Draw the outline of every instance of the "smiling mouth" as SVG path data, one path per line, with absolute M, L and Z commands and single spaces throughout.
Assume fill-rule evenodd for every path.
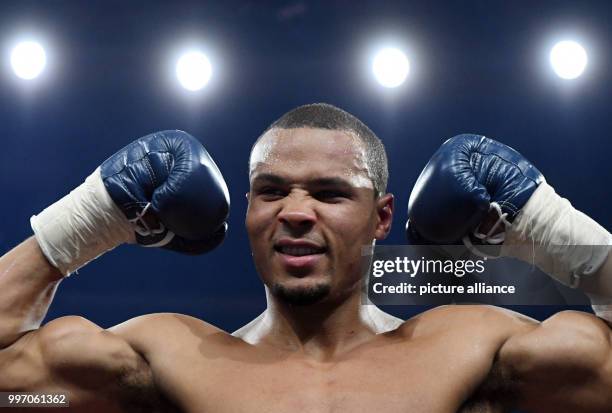
M 293 246 L 285 245 L 283 246 L 279 245 L 274 247 L 275 251 L 276 251 L 284 255 L 299 257 L 313 255 L 323 254 L 326 249 L 321 247 Z
M 281 243 L 274 246 L 274 249 L 278 257 L 284 268 L 296 276 L 303 277 L 309 274 L 322 260 L 327 249 L 326 248 L 313 245 L 291 245 L 291 243 Z

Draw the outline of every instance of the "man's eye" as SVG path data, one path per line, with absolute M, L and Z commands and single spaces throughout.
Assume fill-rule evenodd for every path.
M 333 190 L 326 190 L 324 191 L 320 191 L 315 194 L 315 198 L 322 200 L 338 200 L 342 198 L 346 198 L 347 194 L 341 191 Z
M 267 187 L 259 190 L 258 193 L 266 198 L 275 198 L 284 197 L 285 195 L 285 191 L 279 188 L 273 188 Z

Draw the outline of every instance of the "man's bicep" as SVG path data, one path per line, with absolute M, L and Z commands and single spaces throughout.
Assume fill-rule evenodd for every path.
M 10 347 L 0 351 L 0 391 L 54 391 L 67 392 L 72 406 L 105 404 L 104 408 L 108 411 L 116 411 L 122 400 L 131 393 L 138 393 L 136 387 L 144 387 L 152 383 L 150 370 L 142 358 L 121 338 L 80 317 L 63 317 L 25 335 Z
M 566 311 L 557 314 L 539 325 L 516 334 L 507 340 L 500 350 L 499 357 L 501 365 L 511 375 L 520 407 L 535 411 L 571 411 L 575 412 L 612 411 L 612 360 L 610 348 L 610 331 L 606 324 L 590 314 L 571 311 Z

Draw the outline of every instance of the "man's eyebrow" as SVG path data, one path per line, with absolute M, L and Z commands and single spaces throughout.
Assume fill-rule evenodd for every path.
M 308 185 L 318 186 L 351 188 L 353 185 L 348 181 L 344 179 L 336 177 L 320 177 L 308 181 Z M 270 183 L 278 185 L 286 185 L 289 181 L 278 175 L 273 174 L 269 173 L 262 173 L 257 175 L 256 175 L 252 182 L 253 184 L 258 183 Z
M 350 182 L 344 179 L 336 177 L 321 177 L 323 178 L 318 178 L 311 181 L 310 183 L 317 186 L 336 187 L 342 187 L 349 188 L 353 186 Z
M 253 178 L 252 183 L 266 182 L 275 184 L 279 185 L 283 185 L 287 183 L 287 181 L 283 178 L 277 175 L 269 173 L 261 173 L 259 174 L 258 174 Z

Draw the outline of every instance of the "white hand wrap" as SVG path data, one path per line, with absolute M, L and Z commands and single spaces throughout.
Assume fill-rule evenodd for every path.
M 595 273 L 606 260 L 612 243 L 612 237 L 608 231 L 586 215 L 575 209 L 568 200 L 557 195 L 552 187 L 544 181 L 535 191 L 507 231 L 505 241 L 502 247 L 502 255 L 515 257 L 527 262 L 533 263 L 546 273 L 568 286 L 578 287 L 581 276 L 587 276 Z
M 51 264 L 58 268 L 64 276 L 67 276 L 98 256 L 124 242 L 134 242 L 134 232 L 132 226 L 122 212 L 113 202 L 105 188 L 98 168 L 82 184 L 58 201 L 45 209 L 37 215 L 31 217 L 31 226 L 42 251 Z

